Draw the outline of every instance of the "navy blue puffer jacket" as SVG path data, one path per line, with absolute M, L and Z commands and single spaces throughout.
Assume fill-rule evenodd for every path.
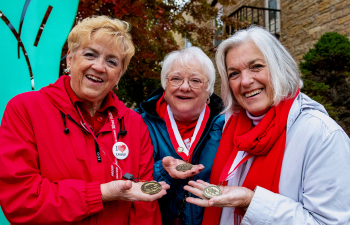
M 174 149 L 167 130 L 165 121 L 159 117 L 156 111 L 156 106 L 157 102 L 161 97 L 164 91 L 162 88 L 158 88 L 148 97 L 146 101 L 140 104 L 140 108 L 136 110 L 142 117 L 148 127 L 150 136 L 154 147 L 154 156 L 155 162 L 153 172 L 154 179 L 157 181 L 164 181 L 170 185 L 170 189 L 168 190 L 166 195 L 159 199 L 160 208 L 162 214 L 163 224 L 168 224 L 168 221 L 174 219 L 178 216 L 185 194 L 184 186 L 188 183 L 189 179 L 174 179 L 169 176 L 162 166 L 162 159 L 167 156 L 171 156 L 177 159 L 181 159 Z M 206 168 L 193 178 L 193 180 L 201 179 L 209 183 L 211 169 L 216 152 L 218 148 L 222 133 L 224 122 L 224 116 L 219 114 L 223 108 L 222 99 L 214 94 L 210 97 L 210 115 L 204 131 L 193 153 L 192 164 L 202 164 Z M 184 207 L 183 211 L 180 216 L 183 224 L 194 225 L 201 224 L 204 212 L 204 208 L 191 204 L 187 203 Z M 191 193 L 188 195 L 194 197 Z

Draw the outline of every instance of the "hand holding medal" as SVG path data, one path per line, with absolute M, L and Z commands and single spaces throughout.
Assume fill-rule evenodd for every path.
M 249 205 L 254 195 L 254 192 L 244 187 L 232 186 L 217 186 L 200 180 L 195 181 L 189 181 L 189 185 L 185 185 L 184 189 L 199 197 L 199 198 L 188 197 L 186 200 L 189 203 L 197 205 L 203 207 L 209 207 L 213 206 L 218 207 L 238 207 L 247 208 Z
M 164 157 L 162 161 L 164 169 L 165 169 L 172 178 L 177 179 L 185 179 L 189 177 L 193 176 L 201 172 L 204 168 L 204 166 L 200 164 L 201 165 L 193 165 L 182 160 L 176 159 L 170 156 L 166 156 L 168 157 Z
M 103 202 L 110 201 L 118 200 L 127 201 L 152 201 L 156 200 L 160 198 L 166 194 L 166 190 L 171 187 L 163 181 L 159 182 L 152 181 L 148 182 L 134 182 L 130 180 L 115 180 L 117 181 L 112 181 L 108 183 L 101 184 L 101 188 L 102 198 Z

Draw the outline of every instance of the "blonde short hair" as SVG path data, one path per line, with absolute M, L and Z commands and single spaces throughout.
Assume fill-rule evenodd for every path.
M 81 21 L 73 28 L 68 37 L 68 47 L 70 51 L 74 54 L 78 48 L 82 46 L 84 47 L 91 41 L 92 37 L 98 41 L 103 40 L 108 42 L 111 46 L 121 48 L 123 57 L 122 63 L 123 67 L 123 74 L 129 64 L 131 59 L 135 53 L 135 49 L 130 32 L 131 27 L 129 23 L 121 20 L 116 19 L 112 19 L 106 16 L 94 16 L 85 19 Z

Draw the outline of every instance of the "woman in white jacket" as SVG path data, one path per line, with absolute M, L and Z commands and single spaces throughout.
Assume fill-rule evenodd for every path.
M 295 61 L 275 37 L 262 28 L 253 27 L 238 32 L 220 44 L 216 56 L 216 61 L 222 81 L 222 95 L 225 107 L 226 124 L 219 148 L 215 158 L 211 175 L 210 184 L 202 181 L 191 182 L 184 188 L 201 198 L 187 198 L 187 202 L 206 207 L 202 224 L 333 224 L 350 224 L 350 140 L 340 126 L 329 117 L 324 107 L 300 92 L 302 84 Z

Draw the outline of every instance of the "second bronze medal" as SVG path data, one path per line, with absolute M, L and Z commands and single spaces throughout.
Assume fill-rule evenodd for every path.
M 184 172 L 190 170 L 193 166 L 192 164 L 188 163 L 182 163 L 184 164 L 179 164 L 176 168 L 177 171 L 181 171 Z

